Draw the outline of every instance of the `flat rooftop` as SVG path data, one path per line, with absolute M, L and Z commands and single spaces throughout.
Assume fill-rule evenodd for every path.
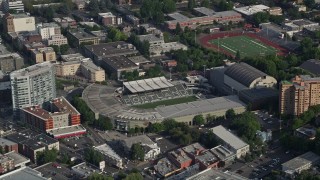
M 76 179 L 80 179 L 80 177 L 75 174 L 72 170 L 68 168 L 63 165 L 59 165 L 59 164 L 55 162 L 51 162 L 37 167 L 34 169 L 40 172 L 41 172 L 44 177 L 49 178 L 52 180 L 65 180 Z M 57 168 L 57 166 L 59 166 L 62 168 Z
M 84 177 L 87 177 L 91 175 L 91 174 L 96 172 L 96 173 L 100 174 L 101 172 L 100 170 L 95 167 L 91 166 L 93 165 L 87 164 L 86 162 L 82 162 L 84 163 L 81 163 L 70 168 L 74 171 L 80 174 L 84 174 Z
M 98 15 L 104 18 L 107 17 L 114 17 L 116 16 L 111 13 L 113 12 L 107 12 L 105 13 L 98 13 Z
M 180 147 L 179 149 L 169 152 L 170 155 L 177 161 L 181 164 L 183 164 L 185 162 L 192 160 Z
M 286 167 L 288 169 L 295 170 L 301 167 L 311 163 L 312 164 L 320 160 L 320 156 L 310 151 L 306 153 L 292 159 L 282 164 L 282 167 Z
M 242 14 L 249 16 L 255 14 L 259 12 L 261 12 L 265 11 L 269 9 L 269 7 L 261 4 L 260 5 L 246 6 L 244 7 L 234 8 L 234 10 Z
M 1 174 L 0 179 L 6 180 L 9 179 L 18 180 L 22 179 L 27 180 L 48 180 L 48 178 L 42 177 L 42 174 L 40 172 L 30 168 L 31 167 L 23 167 L 21 168 L 20 168 L 2 175 Z
M 19 143 L 20 143 L 29 139 L 37 136 L 41 134 L 40 133 L 33 131 L 29 129 L 26 130 L 12 134 L 11 134 L 5 137 L 8 139 L 14 142 Z
M 229 171 L 223 172 L 219 170 L 213 169 L 207 169 L 197 174 L 190 177 L 186 178 L 186 180 L 213 180 L 217 179 L 230 180 L 248 180 L 248 179 L 239 175 L 240 174 L 233 173 Z
M 164 40 L 160 38 L 153 34 L 149 34 L 145 35 L 139 35 L 137 36 L 141 42 L 145 41 L 150 42 L 162 41 Z
M 5 154 L 4 155 L 9 157 L 13 159 L 15 167 L 23 166 L 31 161 L 30 160 L 30 159 L 25 157 L 22 155 L 14 151 L 10 151 L 12 152 L 9 152 Z
M 204 7 L 197 7 L 199 8 L 194 8 L 194 10 L 202 14 L 207 16 L 211 16 L 215 14 L 216 12 L 214 10 Z
M 60 128 L 52 129 L 48 130 L 47 133 L 55 137 L 55 138 L 59 138 L 59 137 L 71 135 L 76 134 L 82 134 L 86 132 L 86 129 L 81 125 L 76 125 L 72 126 L 68 126 Z
M 312 59 L 305 61 L 301 66 L 300 64 L 300 68 L 304 69 L 304 70 L 308 71 L 313 74 L 318 75 L 320 75 L 320 60 L 316 59 Z
M 177 13 L 174 13 L 168 14 L 168 16 L 175 20 L 179 21 L 183 21 L 191 19 L 190 18 L 181 14 L 182 13 L 175 12 Z
M 22 109 L 22 110 L 37 117 L 42 119 L 43 120 L 47 120 L 51 117 L 51 113 L 46 110 L 45 110 L 38 106 L 31 106 L 23 108 Z
M 298 26 L 302 26 L 313 25 L 319 24 L 318 23 L 310 21 L 311 20 L 303 19 L 298 19 L 300 20 L 296 20 L 292 21 L 292 23 Z
M 53 105 L 58 112 L 64 113 L 68 113 L 74 115 L 80 115 L 80 114 L 75 107 L 74 107 L 70 104 L 68 100 L 67 100 L 62 96 L 58 98 L 56 98 L 50 101 L 51 105 Z
M 28 146 L 29 148 L 33 150 L 37 150 L 37 149 L 45 147 L 45 146 L 53 144 L 59 142 L 59 141 L 48 136 L 44 134 L 39 134 L 41 135 L 38 135 L 34 137 L 30 137 L 30 139 L 28 139 L 22 142 L 21 143 Z
M 122 159 L 110 146 L 106 144 L 102 144 L 102 145 L 94 147 L 94 149 L 100 152 L 104 155 L 112 158 L 113 159 L 117 159 L 115 160 L 121 161 Z
M 236 108 L 245 108 L 246 104 L 239 100 L 237 96 L 233 95 L 232 96 L 228 96 L 213 98 L 212 99 L 200 100 L 192 102 L 179 104 L 175 105 L 171 105 L 163 107 L 157 107 L 156 110 L 159 114 L 165 118 L 170 118 L 181 117 L 191 115 L 196 115 L 200 113 L 204 113 L 216 111 L 226 110 Z
M 155 169 L 160 175 L 165 176 L 170 173 L 177 171 L 179 168 L 168 160 L 167 158 L 163 158 L 161 159 L 160 159 L 154 167 Z
M 93 38 L 97 38 L 97 37 L 84 31 L 85 30 L 81 30 L 77 29 L 79 30 L 69 31 L 70 35 L 71 33 L 75 38 L 80 39 L 84 39 Z
M 23 69 L 17 70 L 10 73 L 10 77 L 14 77 L 27 76 L 32 76 L 43 73 L 44 72 L 48 71 L 48 70 L 53 68 L 54 65 L 49 62 L 45 62 L 37 64 L 36 64 Z
M 219 159 L 223 160 L 231 156 L 235 155 L 235 153 L 233 153 L 233 152 L 229 150 L 225 147 L 221 145 L 215 147 L 209 150 L 211 151 L 211 152 L 216 155 Z
M 126 57 L 124 56 L 114 56 L 112 57 L 106 57 L 102 58 L 102 61 L 109 65 L 110 66 L 117 70 L 129 68 L 136 67 L 138 66 Z
M 88 59 L 83 59 L 81 63 L 81 65 L 92 72 L 100 71 L 103 70 L 103 69 L 93 63 L 90 58 L 86 58 Z
M 131 148 L 132 145 L 138 143 L 149 145 L 155 144 L 156 143 L 152 141 L 148 136 L 144 135 L 140 135 L 138 136 L 134 136 L 124 139 L 123 141 L 128 148 Z
M 197 143 L 194 143 L 187 146 L 183 147 L 182 146 L 182 150 L 190 154 L 192 154 L 196 156 L 198 152 L 196 151 L 202 152 L 200 151 L 204 151 L 206 150 L 201 144 Z
M 246 143 L 238 137 L 229 131 L 225 128 L 222 126 L 220 125 L 210 129 L 215 135 L 221 139 L 227 144 L 233 148 L 237 150 L 247 146 L 249 145 Z
M 82 59 L 86 59 L 85 58 L 82 54 L 78 53 L 74 53 L 76 54 L 61 55 L 61 59 L 64 61 L 68 61 L 66 62 L 71 61 L 81 61 Z
M 85 46 L 86 49 L 92 53 L 99 57 L 107 57 L 123 55 L 134 54 L 138 53 L 138 52 L 135 47 L 135 46 L 129 43 L 127 43 L 123 41 L 119 41 L 117 42 L 105 43 L 93 45 L 89 45 Z
M 0 146 L 11 146 L 16 144 L 18 144 L 7 139 L 1 138 L 0 139 Z
M 133 62 L 137 64 L 144 63 L 150 63 L 151 61 L 147 59 L 143 56 L 131 56 L 133 57 L 128 57 L 128 59 L 129 59 Z

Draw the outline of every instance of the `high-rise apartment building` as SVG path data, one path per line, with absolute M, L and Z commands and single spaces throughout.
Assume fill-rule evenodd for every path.
M 11 87 L 12 91 L 12 98 L 14 114 L 17 118 L 18 113 L 17 111 L 21 108 L 36 105 L 40 105 L 56 97 L 55 77 L 54 72 L 55 74 L 54 66 L 49 62 L 46 62 L 38 64 L 20 70 L 14 71 L 10 74 Z
M 23 13 L 24 11 L 24 5 L 22 1 L 20 0 L 3 0 L 2 3 L 3 12 L 7 13 L 8 12 Z
M 308 110 L 309 107 L 312 106 L 320 104 L 320 77 L 313 78 L 308 75 L 299 75 L 301 76 L 297 76 L 290 81 L 281 81 L 280 85 L 279 106 L 281 115 L 282 114 L 291 115 L 299 115 Z

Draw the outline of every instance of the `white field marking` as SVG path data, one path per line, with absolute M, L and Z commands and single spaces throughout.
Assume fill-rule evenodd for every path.
M 252 40 L 250 41 L 253 42 L 255 44 L 260 46 L 264 48 L 268 48 L 264 46 L 259 43 L 256 42 Z
M 228 46 L 222 45 L 220 45 L 227 49 L 235 53 L 237 52 L 233 50 L 232 49 L 227 47 Z

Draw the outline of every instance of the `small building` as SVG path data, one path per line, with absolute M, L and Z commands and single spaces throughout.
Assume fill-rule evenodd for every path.
M 94 147 L 95 150 L 100 152 L 100 153 L 104 155 L 105 159 L 105 162 L 112 166 L 114 166 L 121 169 L 123 168 L 123 162 L 121 157 L 115 152 L 113 150 L 110 146 L 106 144 L 102 144 L 102 145 Z
M 139 135 L 141 136 L 136 136 L 130 137 L 125 139 L 120 142 L 123 147 L 124 147 L 124 151 L 128 154 L 130 153 L 132 145 L 138 143 L 143 147 L 145 151 L 145 155 L 144 160 L 146 160 L 155 159 L 160 153 L 160 147 L 158 147 L 157 143 L 153 142 L 148 136 L 144 135 Z
M 180 168 L 179 168 L 174 164 L 170 162 L 168 158 L 163 158 L 159 160 L 158 160 L 157 164 L 154 167 L 155 171 L 161 176 L 163 177 L 167 177 L 171 175 L 180 170 Z
M 217 168 L 218 166 L 219 161 L 220 161 L 217 156 L 214 155 L 211 151 L 206 149 L 198 143 L 193 143 L 193 144 L 183 147 L 182 150 L 188 154 L 192 159 L 194 164 L 199 164 L 199 168 L 202 170 L 209 168 Z
M 134 25 L 138 25 L 140 23 L 140 19 L 136 17 L 133 15 L 126 15 L 126 20 L 130 23 Z
M 282 171 L 286 173 L 289 176 L 294 177 L 296 174 L 300 174 L 302 171 L 310 169 L 313 165 L 317 165 L 319 163 L 320 157 L 316 154 L 310 151 L 306 153 L 292 159 L 282 164 Z
M 42 174 L 39 172 L 29 167 L 25 167 L 17 169 L 13 171 L 12 171 L 0 176 L 0 179 L 17 179 L 34 180 L 49 180 L 49 178 L 42 177 Z
M 65 28 L 69 27 L 71 28 L 75 28 L 77 27 L 77 23 L 73 18 L 67 17 L 63 17 L 61 18 L 53 18 L 53 21 L 57 23 L 62 27 Z
M 269 128 L 267 131 L 260 131 L 258 130 L 256 134 L 258 138 L 259 137 L 262 141 L 263 142 L 268 142 L 272 140 L 272 132 Z
M 250 16 L 251 16 L 259 12 L 264 12 L 269 10 L 270 8 L 270 7 L 260 4 L 258 5 L 247 6 L 235 8 L 233 9 L 237 12 L 238 12 L 247 17 Z
M 303 126 L 299 128 L 298 128 L 294 131 L 294 135 L 302 138 L 310 140 L 314 140 L 316 137 L 317 129 L 314 127 L 310 125 L 306 125 L 304 126 Z
M 8 157 L 12 159 L 13 159 L 14 168 L 20 168 L 25 167 L 29 162 L 30 164 L 30 159 L 25 157 L 22 155 L 14 151 L 10 151 L 12 152 L 9 152 L 3 155 Z
M 14 169 L 15 168 L 14 164 L 14 160 L 10 157 L 0 154 L 0 174 L 3 174 L 8 172 Z
M 2 148 L 2 152 L 4 153 L 11 152 L 11 151 L 18 152 L 18 144 L 9 140 L 2 138 L 0 138 L 0 147 Z
M 279 16 L 282 15 L 282 8 L 280 7 L 272 7 L 268 9 L 267 12 L 271 15 Z
M 70 168 L 74 171 L 74 172 L 82 178 L 86 179 L 87 178 L 92 174 L 95 173 L 101 174 L 102 173 L 101 170 L 100 170 L 92 165 L 89 164 L 85 162 L 84 162 L 82 163 L 81 163 Z
M 167 156 L 169 160 L 175 164 L 179 169 L 183 169 L 188 167 L 192 164 L 192 160 L 180 147 L 179 149 L 169 152 Z
M 236 158 L 236 154 L 233 152 L 229 150 L 229 149 L 222 145 L 219 145 L 209 150 L 211 151 L 211 152 L 217 156 L 220 160 L 221 161 L 225 163 L 225 164 L 229 164 L 233 162 Z
M 210 129 L 217 138 L 223 142 L 224 146 L 235 153 L 237 158 L 239 158 L 246 155 L 250 150 L 249 145 L 243 141 L 238 137 L 229 131 L 225 128 L 222 126 L 220 125 Z
M 71 40 L 72 43 L 70 44 L 76 47 L 79 47 L 81 45 L 94 45 L 99 44 L 99 37 L 97 37 L 93 35 L 90 33 L 88 33 L 82 29 L 79 29 L 75 30 L 70 30 L 68 31 L 68 35 Z
M 55 45 L 57 46 L 66 45 L 68 44 L 68 41 L 66 37 L 62 35 L 52 35 L 51 37 L 46 40 L 48 41 L 46 41 L 48 46 Z

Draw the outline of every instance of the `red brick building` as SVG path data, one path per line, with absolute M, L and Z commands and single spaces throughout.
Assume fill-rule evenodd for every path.
M 181 149 L 177 149 L 177 150 L 172 151 L 168 153 L 168 159 L 172 161 L 171 162 L 175 164 L 177 167 L 181 169 L 189 167 L 192 163 L 192 159 Z
M 0 138 L 0 145 L 2 149 L 3 153 L 5 153 L 13 151 L 18 152 L 18 144 L 9 140 L 2 138 Z

